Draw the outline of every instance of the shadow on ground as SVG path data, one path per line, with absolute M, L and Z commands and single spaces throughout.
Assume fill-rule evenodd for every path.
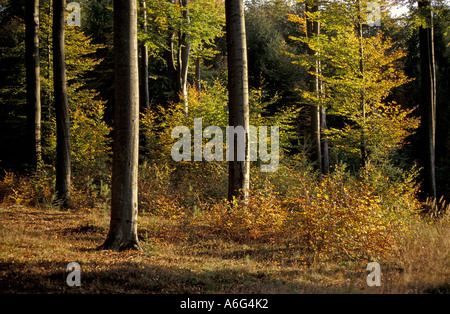
M 110 266 L 102 264 L 81 264 L 81 287 L 70 287 L 65 283 L 70 271 L 66 271 L 67 264 L 63 262 L 44 262 L 37 264 L 30 263 L 0 262 L 1 285 L 0 293 L 121 293 L 188 293 L 192 294 L 201 293 L 326 293 L 345 292 L 332 288 L 327 289 L 320 285 L 308 284 L 304 285 L 285 280 L 261 273 L 253 273 L 243 270 L 231 270 L 227 269 L 195 272 L 190 270 L 173 267 L 153 266 L 134 263 L 123 263 Z

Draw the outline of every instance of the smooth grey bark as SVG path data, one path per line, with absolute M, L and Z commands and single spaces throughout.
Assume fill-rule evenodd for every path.
M 64 42 L 65 38 L 65 16 L 66 0 L 53 0 L 53 60 L 54 84 L 57 141 L 56 146 L 57 157 L 56 164 L 56 190 L 57 196 L 60 201 L 63 208 L 69 208 L 71 204 L 70 190 L 71 184 L 71 160 L 70 155 L 71 151 L 70 134 L 70 124 L 68 103 L 66 81 L 65 46 Z
M 36 169 L 41 159 L 41 99 L 39 53 L 39 0 L 30 0 L 25 2 L 25 21 L 26 25 L 25 40 L 25 53 L 26 75 L 27 112 L 27 161 L 33 169 Z
M 242 0 L 225 0 L 226 26 L 227 52 L 228 74 L 229 114 L 229 126 L 242 126 L 245 130 L 249 130 L 248 68 L 244 7 Z M 250 165 L 248 145 L 248 134 L 246 134 L 244 161 L 237 161 L 237 150 L 235 149 L 234 161 L 229 161 L 228 199 L 239 198 L 247 199 L 250 183 Z M 234 147 L 237 147 L 236 137 L 230 139 L 235 143 Z
M 421 103 L 421 117 L 422 139 L 424 147 L 423 165 L 424 169 L 424 182 L 423 189 L 428 196 L 436 199 L 437 193 L 436 189 L 435 166 L 435 141 L 436 119 L 436 73 L 434 51 L 434 40 L 433 17 L 433 13 L 431 9 L 431 4 L 429 0 L 422 1 L 418 0 L 418 6 L 421 16 L 427 25 L 419 27 L 419 42 L 421 70 L 421 92 L 422 96 Z
M 137 31 L 137 5 L 136 0 L 114 0 L 114 112 L 113 159 L 111 195 L 111 216 L 109 234 L 100 249 L 122 250 L 127 249 L 140 249 L 137 233 L 138 203 L 138 181 L 139 117 L 139 85 Z

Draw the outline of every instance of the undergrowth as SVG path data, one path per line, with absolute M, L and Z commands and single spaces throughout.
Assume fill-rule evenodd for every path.
M 249 200 L 245 203 L 237 199 L 231 202 L 226 199 L 226 162 L 173 163 L 157 164 L 144 163 L 140 166 L 139 179 L 139 215 L 164 218 L 169 224 L 182 222 L 184 227 L 171 231 L 180 233 L 179 239 L 196 233 L 200 236 L 208 235 L 242 243 L 269 243 L 300 247 L 322 258 L 332 258 L 373 260 L 394 254 L 399 248 L 400 241 L 411 232 L 415 220 L 419 219 L 421 204 L 416 197 L 418 187 L 414 183 L 412 172 L 402 180 L 394 182 L 377 171 L 376 167 L 369 165 L 359 174 L 352 174 L 343 167 L 338 167 L 330 174 L 319 179 L 302 161 L 293 159 L 281 165 L 276 173 L 260 173 L 258 166 L 252 169 L 252 185 Z M 4 204 L 29 205 L 43 208 L 57 207 L 51 169 L 39 171 L 34 177 L 21 177 L 9 172 L 5 174 L 0 184 L 0 198 Z M 108 213 L 110 190 L 108 183 L 87 182 L 83 184 L 74 184 L 72 195 L 75 210 L 99 208 Z

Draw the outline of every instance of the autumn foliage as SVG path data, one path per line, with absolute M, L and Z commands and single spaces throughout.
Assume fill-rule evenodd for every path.
M 189 228 L 202 237 L 208 234 L 239 242 L 253 242 L 282 244 L 296 247 L 321 257 L 338 257 L 346 259 L 371 259 L 388 255 L 398 250 L 398 243 L 407 233 L 420 206 L 414 195 L 417 189 L 412 182 L 407 180 L 395 183 L 381 176 L 375 186 L 371 179 L 378 175 L 375 168 L 368 170 L 357 179 L 342 168 L 319 181 L 314 180 L 312 175 L 286 166 L 275 176 L 255 176 L 252 182 L 254 187 L 247 203 L 237 200 L 228 203 L 220 189 L 225 183 L 212 174 L 218 170 L 206 165 L 198 165 L 190 168 L 186 165 L 182 171 L 188 179 L 194 173 L 207 171 L 210 175 L 197 176 L 200 180 L 195 184 L 189 184 L 189 179 L 176 184 L 177 192 L 170 188 L 174 183 L 168 179 L 172 173 L 167 168 L 149 167 L 145 170 L 152 172 L 158 181 L 141 180 L 140 203 L 142 207 L 156 215 L 160 215 L 173 222 L 184 221 Z M 209 189 L 202 188 L 209 185 Z
M 203 261 L 196 254 L 230 254 L 223 247 L 256 250 L 261 247 L 283 251 L 294 267 L 300 267 L 304 255 L 315 261 L 388 261 L 391 257 L 420 248 L 427 254 L 424 243 L 435 241 L 436 253 L 443 261 L 448 230 L 448 217 L 439 208 L 450 210 L 444 198 L 424 203 L 419 200 L 421 181 L 409 144 L 419 126 L 417 104 L 396 96 L 415 81 L 404 70 L 408 51 L 385 30 L 359 38 L 350 19 L 340 15 L 338 10 L 328 10 L 315 17 L 322 25 L 321 36 L 309 38 L 303 37 L 305 17 L 303 13 L 287 14 L 276 12 L 296 36 L 279 33 L 273 37 L 270 23 L 264 24 L 264 36 L 281 40 L 271 44 L 264 59 L 278 62 L 264 64 L 264 70 L 275 77 L 263 77 L 249 90 L 250 122 L 252 126 L 280 126 L 280 163 L 277 171 L 270 173 L 260 172 L 262 160 L 252 161 L 249 198 L 245 200 L 227 200 L 228 166 L 226 161 L 174 161 L 171 155 L 173 127 L 184 125 L 193 131 L 194 118 L 202 118 L 203 127 L 214 125 L 224 130 L 229 123 L 227 77 L 223 70 L 226 59 L 218 38 L 223 36 L 221 1 L 194 1 L 191 8 L 193 22 L 191 26 L 193 57 L 201 59 L 201 86 L 188 86 L 189 114 L 185 114 L 183 104 L 173 103 L 169 79 L 164 77 L 167 68 L 161 55 L 170 50 L 167 46 L 167 35 L 176 29 L 185 30 L 181 8 L 163 0 L 148 3 L 149 33 L 140 33 L 139 40 L 147 44 L 150 52 L 152 99 L 151 108 L 141 108 L 140 121 L 138 204 L 139 209 L 138 232 L 144 248 L 145 262 L 153 268 L 153 250 L 161 252 L 158 257 L 164 264 L 171 253 L 174 261 L 195 246 L 195 259 Z M 92 247 L 97 245 L 110 215 L 112 140 L 113 125 L 110 80 L 112 63 L 108 45 L 99 44 L 95 34 L 87 35 L 80 29 L 68 28 L 66 46 L 72 153 L 72 205 L 69 214 L 93 216 L 89 222 L 72 219 L 80 225 L 58 227 L 67 247 L 71 236 L 89 240 Z M 42 161 L 33 173 L 17 172 L 0 166 L 0 208 L 8 218 L 9 229 L 18 216 L 25 231 L 30 211 L 61 213 L 55 191 L 56 130 L 53 96 L 50 31 L 51 25 L 49 1 L 43 1 L 41 17 L 41 68 L 43 113 L 42 136 Z M 321 135 L 330 152 L 330 171 L 322 175 L 317 169 L 317 161 L 311 161 L 307 112 L 310 105 L 325 108 L 328 127 Z M 19 71 L 10 86 L 0 88 L 0 97 L 5 108 L 13 108 L 3 125 L 19 130 L 25 120 L 19 108 L 24 102 L 24 73 Z M 326 87 L 321 94 L 311 92 L 304 80 L 311 66 L 321 61 L 321 72 L 314 73 Z M 294 74 L 299 78 L 283 98 L 273 87 Z M 10 59 L 22 55 L 25 46 L 18 40 L 13 46 L 0 49 Z M 249 51 L 265 52 L 254 33 L 250 40 Z M 275 268 L 280 261 L 263 253 L 261 259 Z M 207 3 L 221 18 L 216 21 L 204 9 Z M 17 20 L 19 27 L 10 30 L 18 39 L 25 29 Z M 186 285 L 196 288 L 194 275 L 182 275 L 188 279 Z M 423 213 L 424 208 L 436 208 L 432 218 Z M 249 31 L 256 32 L 258 24 L 254 16 Z M 8 134 L 6 143 L 13 143 L 16 135 Z M 115 254 L 86 251 L 82 255 Z M 251 82 L 257 82 L 260 74 L 252 73 Z M 4 239 L 9 239 L 5 228 L 0 230 Z M 194 263 L 189 259 L 184 266 L 187 270 Z M 246 266 L 258 265 L 257 257 Z M 306 48 L 317 51 L 316 55 L 309 54 Z M 332 4 L 339 9 L 344 1 Z M 365 55 L 358 53 L 363 46 Z M 148 282 L 155 282 L 152 274 Z

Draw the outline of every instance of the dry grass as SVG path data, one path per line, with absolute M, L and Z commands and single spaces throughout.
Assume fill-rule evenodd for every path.
M 450 214 L 448 211 L 441 219 L 435 220 L 427 219 L 420 224 L 416 225 L 410 237 L 404 239 L 401 251 L 397 258 L 397 263 L 401 266 L 404 271 L 404 275 L 399 279 L 399 285 L 402 289 L 401 291 L 438 293 L 450 293 Z
M 0 206 L 0 293 L 255 293 L 449 293 L 449 267 L 450 225 L 448 217 L 434 224 L 420 224 L 409 239 L 405 239 L 401 252 L 394 260 L 380 261 L 382 276 L 382 287 L 368 287 L 366 283 L 366 261 L 349 262 L 318 259 L 315 255 L 298 247 L 265 243 L 237 243 L 220 236 L 203 231 L 200 226 L 146 215 L 140 217 L 139 234 L 143 250 L 119 252 L 95 250 L 106 236 L 109 220 L 108 213 L 100 211 L 63 212 L 54 210 L 40 210 L 32 207 L 18 206 Z M 74 260 L 81 265 L 81 287 L 68 287 L 65 282 L 67 276 L 66 265 Z

